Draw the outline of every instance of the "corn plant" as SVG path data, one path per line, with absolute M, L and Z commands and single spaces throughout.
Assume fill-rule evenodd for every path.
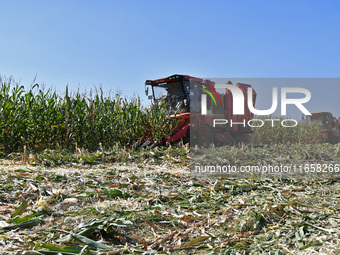
M 165 139 L 170 133 L 175 123 L 174 119 L 167 118 L 166 108 L 155 105 L 149 108 L 144 108 L 139 97 L 131 99 L 124 98 L 119 95 L 112 97 L 105 97 L 102 89 L 93 96 L 88 96 L 79 92 L 71 93 L 67 87 L 64 97 L 50 90 L 45 91 L 37 84 L 26 92 L 24 87 L 14 83 L 12 79 L 6 80 L 0 79 L 1 86 L 0 91 L 0 149 L 10 152 L 21 150 L 25 147 L 30 150 L 37 150 L 61 148 L 73 149 L 80 148 L 91 150 L 97 150 L 99 146 L 109 148 L 118 143 L 121 146 L 128 146 L 142 140 L 148 136 L 158 143 Z
M 322 128 L 320 123 L 316 122 L 300 122 L 294 127 L 285 127 L 279 124 L 283 119 L 270 116 L 263 117 L 257 117 L 255 118 L 263 120 L 265 124 L 261 127 L 257 127 L 253 128 L 254 132 L 250 137 L 250 142 L 255 145 L 272 144 L 312 144 L 321 143 L 323 139 L 323 133 Z M 281 121 L 276 121 L 273 127 L 271 122 L 265 121 L 265 119 L 278 119 Z

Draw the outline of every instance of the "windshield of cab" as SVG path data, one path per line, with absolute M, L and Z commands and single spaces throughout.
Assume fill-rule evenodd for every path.
M 167 110 L 169 114 L 173 114 L 177 112 L 179 113 L 188 111 L 188 105 L 187 96 L 183 90 L 182 84 L 179 82 L 175 82 L 173 83 L 159 84 L 155 86 L 153 86 L 154 98 L 156 103 L 160 105 L 164 103 L 166 106 Z

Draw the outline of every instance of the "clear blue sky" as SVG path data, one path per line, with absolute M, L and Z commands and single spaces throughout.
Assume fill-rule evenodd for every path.
M 37 73 L 37 83 L 45 83 L 46 87 L 53 87 L 63 92 L 67 83 L 71 89 L 88 89 L 101 85 L 105 91 L 120 89 L 126 95 L 139 94 L 144 100 L 144 81 L 177 73 L 203 77 L 340 77 L 340 2 L 335 0 L 316 1 L 298 0 L 272 1 L 235 1 L 221 0 L 201 1 L 197 0 L 185 1 L 174 0 L 166 1 L 64 0 L 53 1 L 49 0 L 3 0 L 0 5 L 1 9 L 0 22 L 0 76 L 12 76 L 23 85 L 29 86 Z M 336 88 L 339 95 L 340 89 Z

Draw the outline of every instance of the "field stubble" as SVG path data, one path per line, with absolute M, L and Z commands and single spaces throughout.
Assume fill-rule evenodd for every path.
M 340 185 L 338 179 L 238 178 L 193 178 L 189 172 L 188 146 L 146 148 L 138 151 L 131 150 L 102 153 L 92 153 L 84 151 L 74 154 L 63 152 L 61 156 L 54 151 L 47 151 L 43 154 L 35 154 L 30 164 L 22 164 L 18 154 L 2 160 L 1 168 L 0 203 L 1 216 L 0 240 L 3 254 L 63 254 L 101 254 L 140 253 L 157 254 L 167 252 L 178 254 L 217 254 L 262 254 L 271 252 L 275 254 L 338 254 L 340 247 Z M 264 153 L 268 159 L 277 157 L 272 146 L 261 148 L 254 148 L 252 153 Z M 225 156 L 231 159 L 243 151 L 244 158 L 250 152 L 241 147 L 228 147 L 229 154 Z M 334 152 L 339 148 L 334 145 L 331 151 L 334 160 Z M 301 151 L 309 149 L 300 145 Z

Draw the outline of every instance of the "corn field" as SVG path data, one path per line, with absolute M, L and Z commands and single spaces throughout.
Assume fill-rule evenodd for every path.
M 76 92 L 70 93 L 67 87 L 63 97 L 50 89 L 46 91 L 37 84 L 27 91 L 24 87 L 17 84 L 11 79 L 4 80 L 0 78 L 0 134 L 0 150 L 8 152 L 24 150 L 25 146 L 29 150 L 37 151 L 45 149 L 71 149 L 82 148 L 92 151 L 102 148 L 110 148 L 114 145 L 129 146 L 140 142 L 147 137 L 152 137 L 156 143 L 161 143 L 171 132 L 171 128 L 176 124 L 167 117 L 165 106 L 153 105 L 148 108 L 143 106 L 139 97 L 128 99 L 118 95 L 105 97 L 101 89 L 93 95 L 88 96 L 84 93 Z M 315 122 L 303 122 L 292 128 L 287 128 L 280 125 L 271 126 L 271 122 L 266 122 L 262 128 L 254 128 L 254 132 L 250 138 L 250 143 L 258 145 L 265 144 L 301 144 L 320 143 L 322 139 L 322 130 L 320 124 Z
M 284 118 L 277 118 L 272 116 L 268 116 L 264 117 L 256 117 L 256 119 L 261 119 L 266 123 L 261 127 L 257 128 L 253 128 L 254 132 L 250 137 L 250 143 L 254 145 L 277 144 L 313 144 L 322 143 L 323 139 L 323 133 L 321 123 L 317 122 L 311 122 L 303 121 L 305 122 L 300 122 L 294 127 L 285 127 L 279 124 Z M 265 121 L 265 119 L 276 119 L 280 120 L 276 122 L 274 126 L 271 121 Z
M 147 135 L 153 138 L 156 142 L 160 142 L 170 133 L 171 123 L 166 117 L 165 109 L 155 104 L 149 108 L 143 106 L 139 97 L 131 99 L 123 98 L 118 94 L 113 97 L 104 97 L 102 89 L 94 95 L 89 97 L 79 92 L 70 93 L 67 87 L 64 97 L 50 90 L 45 91 L 37 84 L 27 91 L 24 87 L 16 84 L 11 80 L 1 80 L 0 91 L 0 149 L 7 152 L 22 151 L 25 147 L 29 150 L 39 151 L 47 148 L 52 149 L 64 148 L 69 149 L 83 148 L 90 150 L 95 150 L 99 148 L 109 148 L 117 144 L 124 146 L 128 146 L 140 141 Z

